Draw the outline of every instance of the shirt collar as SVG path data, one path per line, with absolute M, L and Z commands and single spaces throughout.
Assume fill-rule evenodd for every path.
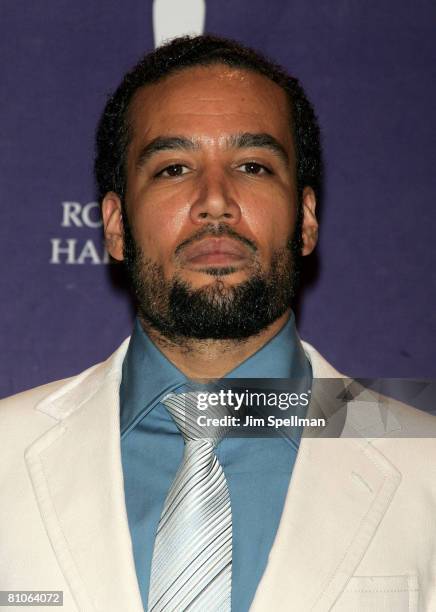
M 171 363 L 155 345 L 144 331 L 138 319 L 136 319 L 126 356 L 123 363 L 120 396 L 121 411 L 120 416 L 121 433 L 123 433 L 156 405 L 164 395 L 188 383 L 187 377 Z M 295 327 L 295 320 L 292 312 L 289 320 L 279 332 L 255 353 L 229 373 L 224 378 L 296 378 L 304 376 L 311 376 L 311 369 Z
M 295 319 L 292 311 L 289 319 L 282 329 L 255 353 L 226 375 L 226 378 L 298 378 L 307 375 L 310 364 L 306 355 L 295 327 Z

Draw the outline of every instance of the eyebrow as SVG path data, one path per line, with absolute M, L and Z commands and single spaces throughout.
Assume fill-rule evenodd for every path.
M 174 136 L 170 137 L 158 137 L 153 140 L 142 148 L 137 158 L 136 165 L 138 169 L 142 166 L 153 156 L 161 151 L 178 150 L 188 150 L 193 151 L 199 149 L 199 145 L 195 141 L 185 137 L 179 136 Z
M 225 140 L 227 148 L 234 149 L 257 148 L 268 149 L 276 155 L 287 165 L 289 164 L 289 155 L 285 148 L 278 140 L 268 133 L 252 133 L 246 132 L 241 134 L 229 135 Z M 168 137 L 158 137 L 153 140 L 142 148 L 136 160 L 136 167 L 139 169 L 152 157 L 156 154 L 163 151 L 177 150 L 188 151 L 197 151 L 201 148 L 197 140 L 181 136 L 170 136 Z
M 285 164 L 289 164 L 289 156 L 285 148 L 278 140 L 268 133 L 250 133 L 246 132 L 241 134 L 233 135 L 228 138 L 228 147 L 240 149 L 249 148 L 265 148 L 269 150 L 279 157 Z

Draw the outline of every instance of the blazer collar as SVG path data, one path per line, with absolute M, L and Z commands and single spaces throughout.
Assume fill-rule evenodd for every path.
M 119 408 L 119 389 L 123 359 L 128 345 L 127 339 L 107 362 L 94 367 L 68 382 L 35 408 L 57 419 L 57 424 L 28 448 L 26 460 L 41 515 L 60 566 L 81 610 L 112 612 L 128 608 L 132 612 L 143 611 L 135 570 L 125 503 L 120 445 Z M 280 524 L 265 572 L 259 585 L 251 608 L 252 612 L 288 609 L 290 599 L 295 610 L 329 610 L 358 565 L 389 505 L 401 478 L 395 467 L 365 438 L 351 439 L 302 439 Z M 312 365 L 314 377 L 337 377 L 341 376 L 309 345 L 302 343 Z M 313 409 L 323 413 L 322 401 Z

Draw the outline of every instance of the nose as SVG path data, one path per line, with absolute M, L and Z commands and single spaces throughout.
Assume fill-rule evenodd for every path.
M 214 172 L 205 172 L 199 181 L 197 194 L 190 210 L 190 214 L 192 222 L 199 225 L 215 222 L 225 222 L 231 225 L 237 224 L 241 218 L 241 209 L 237 201 L 236 195 L 228 177 L 223 174 Z

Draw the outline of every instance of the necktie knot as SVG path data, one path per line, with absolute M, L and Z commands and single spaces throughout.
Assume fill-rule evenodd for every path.
M 228 415 L 227 407 L 220 405 L 209 405 L 205 411 L 199 409 L 199 394 L 195 392 L 177 394 L 171 393 L 164 397 L 162 402 L 167 408 L 180 431 L 184 439 L 185 443 L 202 440 L 207 440 L 216 446 L 226 433 L 227 427 L 223 423 Z M 202 400 L 204 403 L 204 393 L 201 393 Z M 217 420 L 222 423 L 217 425 Z

